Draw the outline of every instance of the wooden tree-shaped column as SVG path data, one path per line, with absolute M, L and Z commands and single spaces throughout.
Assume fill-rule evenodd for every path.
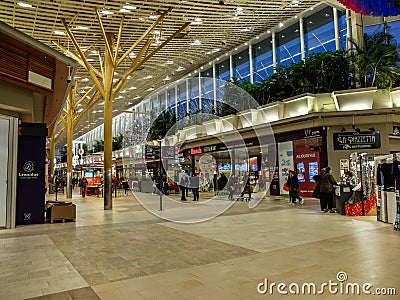
M 130 75 L 139 68 L 173 39 L 190 25 L 190 21 L 186 23 L 177 30 L 162 43 L 150 52 L 149 49 L 153 41 L 153 31 L 164 19 L 171 10 L 171 8 L 161 14 L 157 20 L 144 32 L 138 40 L 131 45 L 127 51 L 120 55 L 122 33 L 123 29 L 124 17 L 121 20 L 119 30 L 115 44 L 114 37 L 114 33 L 107 33 L 102 23 L 100 14 L 96 11 L 97 17 L 105 45 L 103 52 L 104 57 L 100 72 L 95 67 L 88 62 L 86 55 L 78 43 L 65 19 L 61 19 L 66 31 L 74 46 L 77 52 L 76 54 L 69 51 L 61 44 L 55 43 L 60 49 L 70 54 L 70 56 L 78 61 L 78 63 L 86 69 L 104 101 L 104 209 L 108 210 L 112 208 L 112 108 L 112 103 L 115 98 Z M 114 73 L 117 69 L 126 59 L 130 59 L 129 54 L 140 45 L 144 41 L 145 41 L 135 59 L 133 59 L 129 68 L 124 72 L 122 77 L 113 85 Z
M 77 98 L 77 85 L 75 82 L 69 92 L 67 99 L 67 107 L 64 111 L 64 114 L 60 117 L 62 124 L 63 122 L 64 127 L 61 131 L 65 129 L 67 138 L 67 192 L 66 194 L 67 198 L 72 198 L 72 174 L 73 166 L 72 161 L 73 155 L 72 151 L 73 143 L 73 133 L 78 123 L 82 117 L 99 99 L 97 91 L 92 94 L 92 93 L 95 88 L 94 86 L 87 91 L 81 98 Z M 77 106 L 84 103 L 86 104 L 81 112 L 79 114 L 78 112 Z

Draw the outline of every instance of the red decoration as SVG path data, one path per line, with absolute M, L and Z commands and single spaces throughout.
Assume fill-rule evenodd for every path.
M 399 4 L 397 0 L 337 0 L 341 3 L 347 8 L 363 15 L 376 16 L 386 17 L 391 16 L 395 16 L 400 15 L 400 7 L 397 5 Z

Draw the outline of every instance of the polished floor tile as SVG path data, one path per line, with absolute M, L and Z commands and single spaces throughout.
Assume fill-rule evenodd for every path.
M 348 217 L 335 214 L 320 213 L 317 201 L 308 198 L 304 206 L 290 207 L 285 198 L 273 197 L 265 199 L 254 209 L 244 202 L 237 202 L 221 215 L 208 221 L 194 224 L 185 224 L 168 222 L 147 211 L 132 195 L 113 199 L 113 211 L 104 211 L 102 198 L 88 197 L 83 199 L 75 193 L 72 200 L 77 206 L 77 220 L 73 222 L 20 226 L 13 230 L 0 230 L 0 299 L 226 299 L 396 299 L 397 295 L 376 295 L 377 288 L 394 288 L 400 292 L 398 273 L 400 265 L 400 232 L 393 231 L 391 225 L 377 222 L 375 217 Z M 370 284 L 373 294 L 332 293 L 324 285 L 330 282 L 339 286 Z M 190 206 L 190 213 L 194 214 L 201 203 L 210 200 L 214 195 L 202 193 L 200 202 Z M 165 210 L 179 212 L 181 206 L 172 202 Z M 309 288 L 310 284 L 318 294 L 301 293 L 302 287 Z M 146 194 L 145 201 L 157 208 L 158 202 Z M 214 208 L 224 204 L 225 198 L 213 203 Z M 283 291 L 277 291 L 277 284 L 287 284 Z M 170 195 L 172 200 L 179 204 L 179 195 Z M 300 295 L 294 295 L 298 286 Z

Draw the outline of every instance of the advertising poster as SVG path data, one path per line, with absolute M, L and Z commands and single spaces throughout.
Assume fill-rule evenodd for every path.
M 308 163 L 309 175 L 309 180 L 311 183 L 315 183 L 315 179 L 314 181 L 313 176 L 318 175 L 319 173 L 319 171 L 318 162 L 310 162 Z
M 45 169 L 46 147 L 46 139 L 45 134 L 47 130 L 44 124 L 24 124 L 20 130 L 21 134 L 18 138 L 18 155 L 17 178 L 17 193 L 16 224 L 18 225 L 44 223 L 45 193 Z M 44 127 L 45 132 L 42 132 Z M 44 136 L 39 136 L 43 134 Z
M 281 195 L 288 195 L 288 191 L 284 191 L 284 183 L 286 183 L 289 174 L 289 170 L 294 170 L 293 149 L 293 145 L 292 141 L 288 141 L 288 142 L 279 143 L 278 146 L 278 155 L 279 171 L 279 175 L 280 191 Z
M 298 176 L 299 180 L 299 184 L 300 196 L 311 197 L 316 185 L 316 184 L 312 178 L 315 175 L 319 173 L 320 152 L 309 146 L 306 139 L 298 140 L 293 142 L 294 154 L 294 162 L 297 168 Z
M 298 180 L 299 184 L 300 182 L 304 182 L 306 181 L 305 178 L 305 173 L 306 175 L 304 164 L 303 162 L 300 162 L 296 164 Z

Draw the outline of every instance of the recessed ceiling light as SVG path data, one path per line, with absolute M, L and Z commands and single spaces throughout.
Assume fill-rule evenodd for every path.
M 132 10 L 136 9 L 137 7 L 130 5 L 125 5 L 124 4 L 123 9 Z
M 142 97 L 139 96 L 137 96 L 132 99 L 138 99 Z
M 122 8 L 123 9 L 121 9 L 118 11 L 122 13 L 126 13 L 130 12 L 130 10 Z
M 279 24 L 279 27 L 283 27 L 284 25 L 281 21 Z
M 75 28 L 77 30 L 87 30 L 88 28 L 89 27 L 77 25 Z
M 193 45 L 201 45 L 201 41 L 197 39 L 195 40 L 190 44 Z
M 202 23 L 202 19 L 200 18 L 195 18 L 195 20 L 190 24 L 197 25 L 201 25 Z
M 65 35 L 65 32 L 57 30 L 54 30 L 53 33 L 57 35 Z
M 171 65 L 171 64 L 175 63 L 171 60 L 169 60 L 165 63 Z
M 17 6 L 18 5 L 25 8 L 31 8 L 34 7 L 30 4 L 23 2 L 17 2 Z
M 151 87 L 152 88 L 148 88 L 147 91 L 153 91 L 155 89 Z
M 100 12 L 102 13 L 100 14 L 106 15 L 110 15 L 114 13 L 108 10 L 104 10 Z
M 272 32 L 269 30 L 267 30 L 268 35 L 270 33 Z
M 152 14 L 147 18 L 152 19 L 156 19 L 159 17 L 156 15 Z
M 168 75 L 162 80 L 167 81 L 171 79 Z

